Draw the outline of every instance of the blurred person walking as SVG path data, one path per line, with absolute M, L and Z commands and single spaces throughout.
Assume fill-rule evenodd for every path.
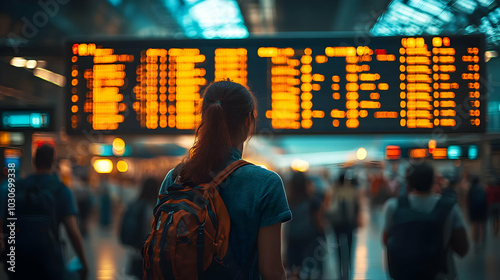
M 145 240 L 149 233 L 153 218 L 152 213 L 157 201 L 157 197 L 160 185 L 160 184 L 155 178 L 147 178 L 143 183 L 140 193 L 137 199 L 128 205 L 122 217 L 120 228 L 120 242 L 124 245 L 130 248 L 127 274 L 137 277 L 137 279 L 142 279 L 142 256 L 140 251 Z
M 478 176 L 472 176 L 470 188 L 468 194 L 468 211 L 469 219 L 471 223 L 471 229 L 474 248 L 479 249 L 484 243 L 485 230 L 484 232 L 487 217 L 487 201 L 486 190 L 481 186 L 480 181 Z
M 385 202 L 389 198 L 393 197 L 391 190 L 389 188 L 386 176 L 385 176 L 383 167 L 380 167 L 379 172 L 370 175 L 370 188 L 371 202 L 374 209 L 379 209 Z
M 79 215 L 78 216 L 78 223 L 81 234 L 85 239 L 88 235 L 88 231 L 89 233 L 88 227 L 89 219 L 92 212 L 93 202 L 93 196 L 88 183 L 88 178 L 84 177 L 76 180 L 74 182 L 73 192 L 77 207 Z
M 106 230 L 110 228 L 112 223 L 113 213 L 113 202 L 111 192 L 111 187 L 109 181 L 108 174 L 100 174 L 101 178 L 100 178 L 98 190 L 99 196 L 99 223 L 102 228 Z
M 326 221 L 331 225 L 335 234 L 337 243 L 338 271 L 340 275 L 340 279 L 350 279 L 353 257 L 352 245 L 353 243 L 353 233 L 359 227 L 360 203 L 360 197 L 355 185 L 355 181 L 352 177 L 352 171 L 349 170 L 341 174 L 338 179 L 335 188 L 330 190 L 326 195 L 324 204 Z
M 458 199 L 457 188 L 460 182 L 457 177 L 452 177 L 454 178 L 447 179 L 448 183 L 441 191 L 441 196 L 446 197 L 456 202 L 458 202 Z
M 255 129 L 257 109 L 255 98 L 251 92 L 242 85 L 227 80 L 212 83 L 205 90 L 201 107 L 201 121 L 196 130 L 195 143 L 183 163 L 168 173 L 161 186 L 154 225 L 143 250 L 145 276 L 160 279 L 174 275 L 175 279 L 195 279 L 199 276 L 205 279 L 286 279 L 281 256 L 281 233 L 282 223 L 292 219 L 281 178 L 276 173 L 241 160 L 244 144 Z M 208 207 L 199 208 L 196 203 L 201 203 Z
M 382 240 L 387 250 L 387 258 L 390 277 L 397 280 L 402 279 L 406 280 L 437 279 L 457 279 L 456 270 L 452 256 L 453 251 L 463 258 L 468 250 L 468 241 L 464 221 L 459 207 L 454 200 L 433 193 L 434 171 L 431 164 L 425 163 L 411 163 L 406 172 L 406 177 L 409 195 L 391 199 L 384 205 L 384 215 L 385 221 Z
M 493 235 L 495 236 L 499 235 L 500 231 L 500 185 L 498 184 L 493 184 L 496 182 L 492 182 L 492 184 L 488 185 L 487 190 L 487 200 L 490 214 L 492 219 L 493 225 Z
M 12 230 L 11 224 L 15 226 L 15 272 L 9 269 L 11 265 L 7 262 L 11 258 L 7 256 L 13 246 L 5 237 L 0 241 L 3 259 L 6 260 L 4 267 L 10 279 L 39 279 L 56 280 L 65 279 L 67 273 L 60 242 L 59 225 L 63 224 L 82 266 L 80 271 L 81 279 L 86 279 L 88 267 L 83 248 L 82 238 L 79 231 L 76 218 L 77 212 L 72 193 L 61 181 L 54 171 L 55 150 L 52 146 L 45 144 L 37 148 L 33 161 L 36 172 L 24 180 L 16 182 L 15 186 L 16 200 L 16 206 L 14 215 L 17 219 L 15 223 L 5 220 L 12 215 L 4 209 L 0 217 L 1 231 L 6 234 Z
M 323 239 L 323 226 L 321 222 L 322 217 L 320 212 L 321 206 L 321 200 L 316 197 L 313 184 L 304 172 L 294 171 L 291 176 L 288 195 L 289 195 L 290 206 L 294 219 L 287 224 L 286 237 L 287 235 L 287 264 L 291 272 L 290 279 L 320 279 L 322 272 L 322 260 L 309 261 L 305 260 L 313 256 L 315 248 L 319 245 L 319 239 Z

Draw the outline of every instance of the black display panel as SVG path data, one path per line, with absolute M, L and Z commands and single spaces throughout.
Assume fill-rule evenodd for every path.
M 78 134 L 93 131 L 107 131 L 118 134 L 149 134 L 154 133 L 177 134 L 192 133 L 200 119 L 199 110 L 203 88 L 213 80 L 229 79 L 247 85 L 257 96 L 259 107 L 257 130 L 275 133 L 320 133 L 324 134 L 351 133 L 432 133 L 435 129 L 447 133 L 476 133 L 485 131 L 486 93 L 484 51 L 484 36 L 421 36 L 414 37 L 338 38 L 262 38 L 214 40 L 94 41 L 90 40 L 70 41 L 67 46 L 67 133 Z

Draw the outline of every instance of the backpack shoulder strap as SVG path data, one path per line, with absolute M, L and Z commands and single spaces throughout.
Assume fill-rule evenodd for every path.
M 404 195 L 403 196 L 399 196 L 398 199 L 397 208 L 409 208 L 410 206 L 408 196 Z
M 182 161 L 181 163 L 180 163 L 173 169 L 172 174 L 172 179 L 173 183 L 179 183 L 179 175 L 183 165 Z
M 215 187 L 219 185 L 221 183 L 234 171 L 240 167 L 251 163 L 241 159 L 240 160 L 234 161 L 218 174 L 209 184 L 210 186 Z
M 437 203 L 432 211 L 432 214 L 438 216 L 442 220 L 446 219 L 446 218 L 454 206 L 456 202 L 453 200 L 444 196 L 441 196 Z

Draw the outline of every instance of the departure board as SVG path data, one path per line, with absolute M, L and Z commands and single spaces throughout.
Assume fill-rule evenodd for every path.
M 357 38 L 262 38 L 213 40 L 201 40 L 70 41 L 67 46 L 67 133 L 79 134 L 91 131 L 104 131 L 120 134 L 143 134 L 158 133 L 173 134 L 192 133 L 201 119 L 200 110 L 203 89 L 212 81 L 227 79 L 246 85 L 254 92 L 258 101 L 258 119 L 257 130 L 273 133 L 321 133 L 325 134 L 346 133 L 431 133 L 437 129 L 445 133 L 472 133 L 485 131 L 486 93 L 484 51 L 484 36 L 464 36 L 370 37 L 361 39 Z

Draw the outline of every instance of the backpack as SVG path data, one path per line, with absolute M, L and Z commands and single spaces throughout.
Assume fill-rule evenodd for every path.
M 390 276 L 394 279 L 405 279 L 409 280 L 434 279 L 438 273 L 447 273 L 447 254 L 448 246 L 445 247 L 443 233 L 443 229 L 445 221 L 455 202 L 442 196 L 430 213 L 424 213 L 416 211 L 410 208 L 409 201 L 407 196 L 402 196 L 398 198 L 398 204 L 393 217 L 392 226 L 388 233 L 387 246 L 387 253 L 389 272 Z
M 487 207 L 487 199 L 486 190 L 484 189 L 479 185 L 475 185 L 470 188 L 468 196 L 469 196 L 469 206 L 470 208 L 474 208 L 474 210 L 479 209 L 483 209 Z
M 159 202 L 154 210 L 154 218 L 151 231 L 142 249 L 143 261 L 143 279 L 148 280 L 165 279 L 190 280 L 203 278 L 206 270 L 212 265 L 225 266 L 224 258 L 228 252 L 229 242 L 230 218 L 224 203 L 218 192 L 217 186 L 223 182 L 230 174 L 238 168 L 249 163 L 243 160 L 238 160 L 229 165 L 210 182 L 194 186 L 190 183 L 180 184 L 176 181 L 167 188 L 167 194 L 159 195 Z
M 143 236 L 144 231 L 142 227 L 145 223 L 144 219 L 147 211 L 147 206 L 145 202 L 140 201 L 136 201 L 128 206 L 124 214 L 121 222 L 120 231 L 120 241 L 123 245 L 130 246 L 136 248 L 141 249 L 146 236 L 146 235 Z
M 458 201 L 457 194 L 456 190 L 451 187 L 445 187 L 441 193 L 441 196 L 446 197 L 452 200 L 457 201 L 457 199 Z
M 39 176 L 33 176 L 31 179 L 36 181 L 27 180 L 18 182 L 16 190 L 15 221 L 15 243 L 16 271 L 13 276 L 19 276 L 34 273 L 39 277 L 44 278 L 57 279 L 62 276 L 63 258 L 61 245 L 59 240 L 56 201 L 55 194 L 65 186 L 55 177 L 47 181 L 40 181 Z M 3 232 L 7 233 L 12 230 L 6 226 L 11 223 L 8 219 L 12 216 L 6 208 L 6 220 L 3 226 Z M 14 244 L 9 245 L 5 244 L 7 249 Z M 5 257 L 9 250 L 5 250 L 4 258 Z
M 359 205 L 357 205 L 357 198 L 355 193 L 349 193 L 350 189 L 337 189 L 337 191 L 333 196 L 328 208 L 326 215 L 328 220 L 334 227 L 339 226 L 349 226 L 355 228 L 357 225 L 357 221 L 358 211 Z

